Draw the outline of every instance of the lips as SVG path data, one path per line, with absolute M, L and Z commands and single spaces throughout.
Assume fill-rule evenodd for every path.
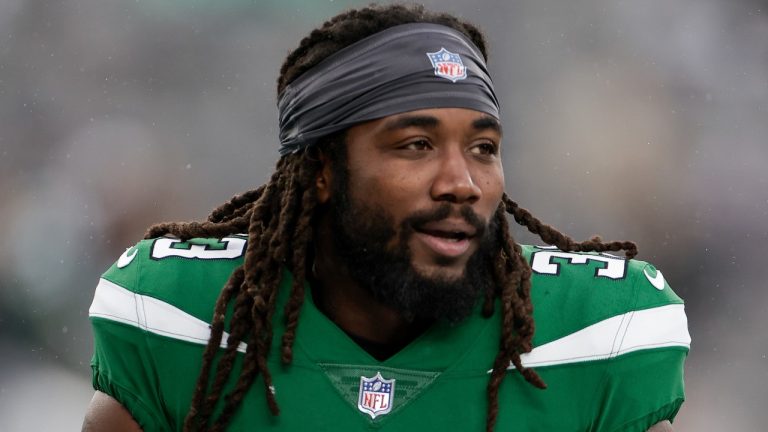
M 469 249 L 476 234 L 477 230 L 472 226 L 460 220 L 443 220 L 438 222 L 431 222 L 419 227 L 415 230 L 414 236 L 421 240 L 434 254 L 446 257 L 457 258 L 465 254 Z

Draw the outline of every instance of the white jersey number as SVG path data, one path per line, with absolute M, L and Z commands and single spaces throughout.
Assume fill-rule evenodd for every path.
M 243 255 L 246 243 L 245 238 L 233 237 L 226 237 L 220 240 L 220 244 L 215 246 L 197 244 L 187 245 L 181 247 L 177 245 L 185 243 L 178 239 L 166 238 L 159 238 L 153 244 L 151 256 L 154 259 L 161 259 L 169 257 L 179 257 L 193 259 L 232 259 L 237 258 Z
M 533 253 L 531 265 L 532 270 L 537 273 L 542 274 L 556 275 L 560 273 L 560 267 L 563 263 L 552 260 L 556 258 L 567 260 L 568 264 L 588 264 L 590 261 L 603 263 L 602 267 L 596 269 L 595 277 L 604 277 L 612 279 L 623 279 L 626 275 L 627 261 L 623 258 L 605 254 L 594 255 L 564 252 L 557 250 L 542 250 Z

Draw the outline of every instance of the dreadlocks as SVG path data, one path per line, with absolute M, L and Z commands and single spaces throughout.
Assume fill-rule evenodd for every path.
M 278 161 L 275 172 L 266 184 L 237 196 L 214 210 L 205 222 L 164 223 L 151 226 L 144 238 L 153 238 L 169 234 L 184 240 L 196 237 L 222 237 L 247 231 L 248 243 L 243 264 L 232 273 L 216 302 L 211 327 L 211 335 L 204 353 L 202 366 L 184 426 L 184 431 L 223 430 L 257 376 L 261 374 L 268 406 L 273 415 L 279 414 L 267 358 L 274 334 L 272 322 L 283 269 L 288 267 L 294 278 L 284 312 L 286 327 L 281 343 L 281 360 L 285 365 L 292 361 L 292 349 L 307 278 L 308 256 L 313 238 L 313 217 L 317 203 L 315 180 L 322 165 L 316 151 L 325 151 L 333 161 L 333 154 L 343 150 L 344 133 L 326 138 L 315 148 L 284 156 Z M 545 385 L 535 371 L 522 367 L 520 354 L 531 351 L 534 326 L 530 293 L 531 269 L 522 256 L 521 249 L 509 233 L 507 214 L 545 242 L 566 251 L 610 251 L 625 250 L 629 259 L 637 254 L 636 246 L 630 242 L 603 242 L 597 237 L 584 242 L 577 242 L 541 222 L 505 195 L 494 214 L 503 237 L 500 250 L 496 251 L 493 266 L 494 287 L 484 293 L 483 315 L 492 316 L 494 301 L 501 299 L 501 340 L 488 385 L 487 431 L 493 430 L 498 412 L 498 392 L 508 366 L 512 363 L 526 380 L 536 387 L 544 389 Z M 450 15 L 429 13 L 420 6 L 370 6 L 342 13 L 311 32 L 287 58 L 281 68 L 277 88 L 279 94 L 292 81 L 330 55 L 359 40 L 393 26 L 413 22 L 427 22 L 446 25 L 466 34 L 487 58 L 485 39 L 477 28 Z M 217 419 L 212 416 L 232 371 L 240 342 L 247 343 L 242 369 L 231 392 L 224 397 L 224 405 Z M 223 354 L 215 361 L 224 333 L 226 311 L 231 302 L 235 305 L 229 324 L 229 334 Z

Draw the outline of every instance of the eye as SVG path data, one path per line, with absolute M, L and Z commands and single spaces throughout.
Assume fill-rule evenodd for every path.
M 403 150 L 422 151 L 428 150 L 432 147 L 429 141 L 424 139 L 418 139 L 409 142 L 400 147 Z
M 482 142 L 472 147 L 470 150 L 472 153 L 485 156 L 493 156 L 497 155 L 499 151 L 498 147 L 495 143 L 489 142 Z

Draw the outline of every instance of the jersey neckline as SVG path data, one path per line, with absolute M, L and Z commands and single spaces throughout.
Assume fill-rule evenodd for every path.
M 362 348 L 343 330 L 318 309 L 312 297 L 310 284 L 305 282 L 304 299 L 300 312 L 294 348 L 300 348 L 313 364 L 324 363 L 337 363 L 342 358 L 346 364 L 376 364 L 383 367 L 440 371 L 445 371 L 455 364 L 472 350 L 493 319 L 485 319 L 480 316 L 479 304 L 469 317 L 456 324 L 437 322 L 395 354 L 383 361 L 378 360 Z M 293 278 L 290 272 L 284 271 L 278 302 L 280 313 L 288 298 Z M 294 355 L 294 364 L 301 359 Z M 281 317 L 281 327 L 284 331 L 284 325 Z

